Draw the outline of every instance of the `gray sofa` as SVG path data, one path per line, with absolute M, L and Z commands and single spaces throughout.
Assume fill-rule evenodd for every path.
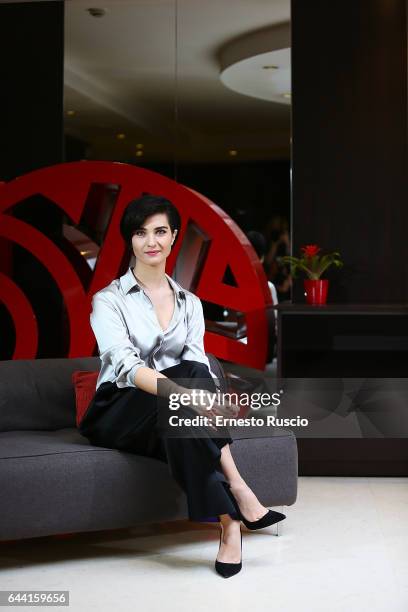
M 49 535 L 131 527 L 139 523 L 187 519 L 187 507 L 184 493 L 170 476 L 166 463 L 157 460 L 114 449 L 92 446 L 77 430 L 75 420 L 75 397 L 70 375 L 76 370 L 98 371 L 100 364 L 98 356 L 89 358 L 0 361 L 0 541 L 13 540 Z M 240 472 L 265 506 L 281 506 L 294 504 L 297 493 L 297 450 L 296 439 L 290 431 L 276 428 L 273 436 L 252 438 L 232 435 L 234 439 L 231 450 Z M 219 362 L 209 354 L 212 369 L 217 376 L 223 377 Z

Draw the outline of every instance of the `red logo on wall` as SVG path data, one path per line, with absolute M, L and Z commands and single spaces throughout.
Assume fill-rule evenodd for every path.
M 223 333 L 222 325 L 208 323 L 205 338 L 205 349 L 222 359 L 263 369 L 267 353 L 268 331 L 265 307 L 271 303 L 271 297 L 262 266 L 245 235 L 225 212 L 204 196 L 157 173 L 129 165 L 112 162 L 88 162 L 84 161 L 53 166 L 27 174 L 0 187 L 0 240 L 3 245 L 17 244 L 28 252 L 44 266 L 56 284 L 62 296 L 69 336 L 67 358 L 95 354 L 95 340 L 89 321 L 92 295 L 123 273 L 129 263 L 124 260 L 127 256 L 125 246 L 119 232 L 119 224 L 122 213 L 129 202 L 146 192 L 164 196 L 173 202 L 179 210 L 182 220 L 180 236 L 168 260 L 167 273 L 174 274 L 180 284 L 196 293 L 202 301 L 241 313 L 246 329 L 246 341 L 242 342 Z M 93 266 L 90 281 L 85 288 L 78 261 L 73 261 L 48 237 L 27 223 L 12 216 L 13 206 L 39 193 L 60 208 L 75 227 L 86 212 L 91 219 L 93 209 L 103 214 L 97 196 L 103 188 L 113 188 L 116 195 Z M 14 322 L 15 334 L 14 359 L 28 359 L 37 357 L 39 334 L 36 314 L 26 295 L 0 263 L 0 299 Z M 226 284 L 225 277 L 227 270 L 235 282 Z

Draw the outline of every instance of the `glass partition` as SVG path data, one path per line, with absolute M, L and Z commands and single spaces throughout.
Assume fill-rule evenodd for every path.
M 129 163 L 158 172 L 202 194 L 226 212 L 247 236 L 263 266 L 274 302 L 291 298 L 291 280 L 288 269 L 279 263 L 279 256 L 290 253 L 290 122 L 291 100 L 290 55 L 290 1 L 236 0 L 107 0 L 103 9 L 88 9 L 88 2 L 66 2 L 65 103 L 66 159 L 110 160 Z M 226 307 L 222 300 L 202 299 L 208 328 L 246 342 L 246 321 L 239 307 Z M 103 204 L 104 217 L 99 219 L 97 231 L 89 232 L 86 217 L 79 228 L 66 226 L 64 235 L 85 253 L 90 269 L 94 265 L 104 228 L 109 219 Z M 190 222 L 184 242 L 182 253 L 205 267 L 211 239 L 196 223 Z M 178 263 L 174 271 L 194 292 L 200 276 Z M 107 185 L 103 197 L 110 211 L 117 195 L 114 185 Z M 223 279 L 226 285 L 235 286 L 234 274 L 227 263 Z M 269 326 L 274 329 L 274 317 Z

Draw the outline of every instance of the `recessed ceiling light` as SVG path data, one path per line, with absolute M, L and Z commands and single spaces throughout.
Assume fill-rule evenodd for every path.
M 107 9 L 94 7 L 95 8 L 90 8 L 86 9 L 89 14 L 93 17 L 102 17 L 106 14 L 106 10 Z
M 230 149 L 228 152 L 229 155 L 233 157 L 236 156 L 237 156 L 238 152 L 236 149 Z
M 275 65 L 265 65 L 261 67 L 265 70 L 275 70 L 279 68 L 279 66 Z
M 66 113 L 69 116 L 74 116 L 75 114 L 75 110 L 67 110 Z
M 136 144 L 136 149 L 143 149 L 144 146 L 143 143 L 140 143 Z
M 282 94 L 283 97 L 289 99 L 291 99 L 291 93 L 286 93 Z
M 116 136 L 118 140 L 124 140 L 126 137 L 127 136 L 123 133 L 118 133 L 117 136 Z
M 135 157 L 139 157 L 143 156 L 143 151 L 141 150 L 137 150 L 135 154 L 137 156 Z

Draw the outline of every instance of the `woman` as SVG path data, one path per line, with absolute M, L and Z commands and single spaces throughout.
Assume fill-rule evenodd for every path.
M 198 297 L 183 288 L 165 273 L 166 260 L 177 238 L 181 223 L 178 211 L 170 201 L 153 195 L 145 195 L 127 205 L 120 223 L 121 235 L 135 258 L 135 266 L 93 296 L 91 325 L 97 340 L 102 365 L 97 384 L 96 394 L 80 424 L 80 432 L 94 444 L 111 447 L 157 458 L 168 463 L 172 475 L 186 493 L 190 520 L 204 521 L 219 520 L 221 527 L 219 551 L 215 564 L 216 571 L 225 578 L 240 572 L 242 541 L 240 526 L 241 519 L 251 530 L 265 527 L 286 518 L 283 514 L 270 511 L 262 505 L 240 475 L 230 452 L 231 439 L 225 429 L 214 428 L 211 419 L 217 414 L 226 414 L 217 403 L 211 410 L 206 405 L 180 407 L 179 415 L 204 414 L 210 417 L 209 425 L 191 431 L 189 437 L 165 435 L 160 424 L 160 397 L 175 393 L 188 393 L 191 400 L 194 387 L 214 392 L 216 388 L 203 345 L 204 323 L 202 306 Z M 177 379 L 185 379 L 183 387 L 177 383 Z

